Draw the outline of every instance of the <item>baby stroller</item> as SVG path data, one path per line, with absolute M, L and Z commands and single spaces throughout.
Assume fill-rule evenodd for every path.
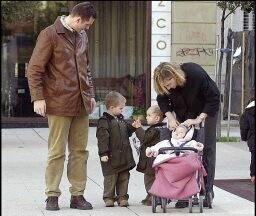
M 155 213 L 158 205 L 160 205 L 164 213 L 166 213 L 166 205 L 174 200 L 188 200 L 189 213 L 192 213 L 193 206 L 199 206 L 200 213 L 204 212 L 203 211 L 203 199 L 205 194 L 204 181 L 203 177 L 206 176 L 206 173 L 202 163 L 202 152 L 200 152 L 196 149 L 191 147 L 165 147 L 159 149 L 159 153 L 166 157 L 165 161 L 159 164 L 153 165 L 155 169 L 155 180 L 149 192 L 152 196 L 152 212 Z M 170 154 L 175 154 L 175 156 L 168 160 L 168 155 L 172 155 Z

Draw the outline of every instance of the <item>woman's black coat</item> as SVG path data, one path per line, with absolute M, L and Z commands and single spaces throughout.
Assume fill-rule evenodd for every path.
M 184 86 L 182 87 L 177 86 L 175 89 L 170 89 L 169 94 L 161 95 L 157 95 L 157 101 L 159 106 L 163 113 L 170 111 L 174 111 L 176 115 L 178 121 L 182 122 L 188 119 L 194 119 L 203 112 L 210 116 L 214 116 L 218 112 L 220 103 L 220 93 L 215 83 L 207 73 L 200 65 L 194 63 L 188 62 L 190 63 L 182 63 L 181 68 L 184 72 L 186 81 Z

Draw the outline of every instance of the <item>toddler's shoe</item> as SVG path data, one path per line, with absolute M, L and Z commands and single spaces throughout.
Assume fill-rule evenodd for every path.
M 151 197 L 150 198 L 146 200 L 143 204 L 144 205 L 148 206 L 152 206 L 152 202 Z
M 122 200 L 118 201 L 118 205 L 121 207 L 125 207 L 129 206 L 128 200 L 124 199 L 120 199 Z
M 114 200 L 110 199 L 106 199 L 108 200 L 105 200 L 105 206 L 108 207 L 114 207 Z
M 151 196 L 148 195 L 140 202 L 144 205 L 146 201 L 150 198 L 151 200 Z

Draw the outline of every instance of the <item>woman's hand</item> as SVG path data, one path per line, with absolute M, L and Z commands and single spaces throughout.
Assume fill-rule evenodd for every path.
M 102 162 L 107 162 L 109 160 L 108 156 L 103 156 L 100 158 Z
M 181 124 L 183 124 L 188 127 L 190 127 L 192 125 L 200 124 L 201 122 L 201 120 L 197 118 L 195 119 L 188 119 Z
M 207 114 L 205 113 L 201 113 L 197 118 L 193 119 L 188 119 L 181 124 L 183 124 L 187 126 L 188 127 L 192 126 L 190 125 L 195 125 L 199 124 L 204 121 L 207 116 Z
M 168 126 L 171 130 L 176 128 L 177 126 L 178 128 L 179 123 L 171 112 L 166 112 L 165 114 L 168 120 Z
M 178 127 L 179 124 L 177 120 L 171 120 L 173 119 L 169 120 L 168 118 L 168 125 L 171 130 L 176 129 L 174 128 Z

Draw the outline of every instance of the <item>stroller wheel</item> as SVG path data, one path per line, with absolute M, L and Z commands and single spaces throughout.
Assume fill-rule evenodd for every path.
M 163 213 L 166 213 L 166 211 L 167 199 L 165 198 L 161 198 L 161 206 L 163 210 Z
M 203 213 L 203 196 L 200 195 L 199 198 L 199 207 L 200 213 Z
M 157 207 L 156 201 L 156 197 L 154 196 L 152 196 L 152 212 L 155 213 L 156 213 L 156 205 Z
M 188 205 L 189 209 L 189 213 L 192 213 L 192 206 L 193 198 L 191 196 L 189 199 L 189 207 Z
M 198 197 L 196 196 L 194 196 L 193 200 L 192 205 L 198 205 L 199 203 Z

